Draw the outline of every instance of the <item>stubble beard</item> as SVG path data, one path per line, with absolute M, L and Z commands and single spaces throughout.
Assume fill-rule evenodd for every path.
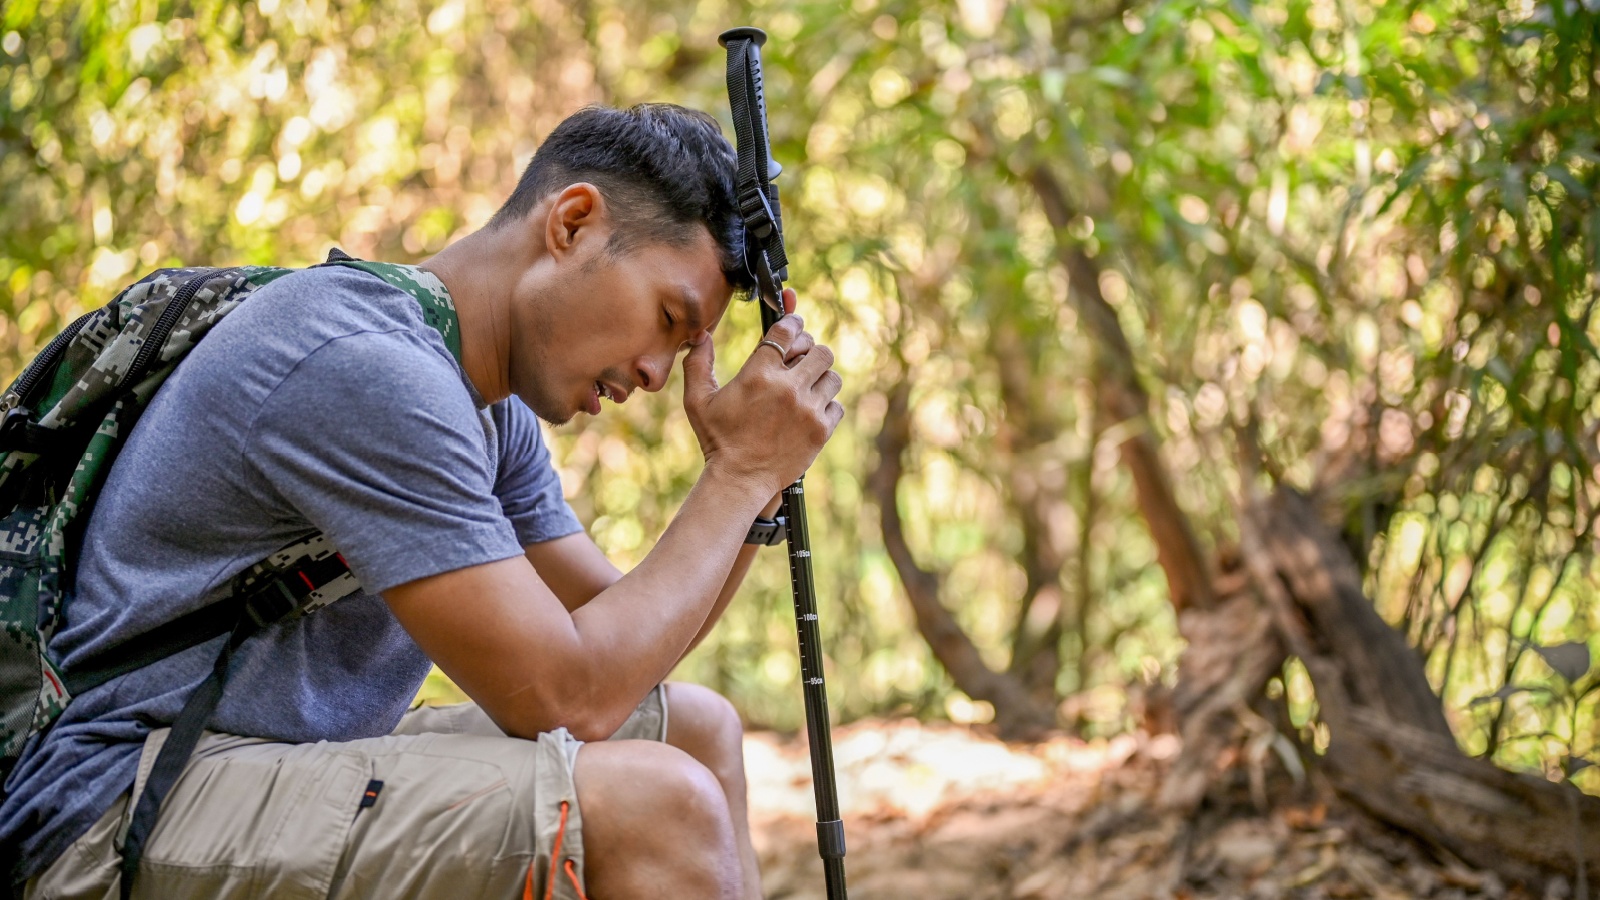
M 542 374 L 550 371 L 548 351 L 543 341 L 534 340 L 525 345 L 528 352 L 527 369 L 519 380 L 517 394 L 538 418 L 553 426 L 562 426 L 574 417 L 577 410 L 568 407 L 568 402 L 552 395 L 548 382 Z

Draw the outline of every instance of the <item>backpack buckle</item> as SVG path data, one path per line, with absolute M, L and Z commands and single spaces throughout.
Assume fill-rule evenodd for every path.
M 245 605 L 245 613 L 255 624 L 259 630 L 286 618 L 296 610 L 300 603 L 282 579 L 274 579 L 248 599 Z
M 33 410 L 22 406 L 13 406 L 4 412 L 3 418 L 0 418 L 0 452 L 10 452 L 19 450 L 27 452 L 41 452 L 46 441 L 41 438 L 46 438 L 53 432 L 37 427 L 33 421 Z

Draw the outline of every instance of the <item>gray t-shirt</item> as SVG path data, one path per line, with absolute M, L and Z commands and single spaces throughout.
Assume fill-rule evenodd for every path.
M 430 665 L 377 593 L 418 578 L 520 555 L 525 546 L 578 532 L 581 526 L 564 500 L 533 412 L 515 398 L 486 408 L 412 297 L 365 272 L 329 266 L 291 274 L 257 290 L 192 351 L 157 394 L 116 461 L 84 535 L 76 592 L 50 649 L 67 668 L 101 649 L 224 597 L 234 574 L 316 529 L 328 535 L 365 588 L 308 617 L 269 628 L 240 647 L 211 729 L 295 742 L 350 740 L 387 734 L 398 723 Z M 168 725 L 210 669 L 223 637 L 87 691 L 73 700 L 59 721 L 27 747 L 0 804 L 0 841 L 20 841 L 25 876 L 46 867 L 133 784 L 141 742 L 152 729 Z

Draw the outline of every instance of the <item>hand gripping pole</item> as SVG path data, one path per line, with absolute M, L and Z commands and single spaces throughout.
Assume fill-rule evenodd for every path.
M 741 27 L 724 32 L 719 39 L 728 52 L 727 84 L 735 129 L 738 164 L 736 191 L 746 230 L 746 262 L 758 285 L 764 333 L 783 316 L 782 287 L 788 276 L 778 192 L 773 181 L 783 170 L 771 157 L 763 89 L 760 49 L 768 37 L 759 28 Z M 819 854 L 823 860 L 828 900 L 847 900 L 844 869 L 845 837 L 839 810 L 815 598 L 802 477 L 783 491 L 781 513 L 788 522 L 788 550 L 816 807 Z

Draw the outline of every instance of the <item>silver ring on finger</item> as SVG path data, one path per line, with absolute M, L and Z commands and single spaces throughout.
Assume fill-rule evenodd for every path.
M 769 346 L 778 351 L 780 355 L 780 360 L 787 360 L 788 351 L 776 342 L 769 339 L 763 339 L 758 344 L 758 349 L 762 346 Z

